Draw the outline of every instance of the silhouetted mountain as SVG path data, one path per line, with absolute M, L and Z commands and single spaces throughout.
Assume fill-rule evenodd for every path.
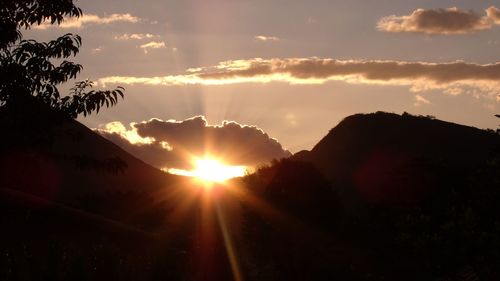
M 255 173 L 227 184 L 227 190 L 214 185 L 212 190 L 192 187 L 188 179 L 164 173 L 142 162 L 79 123 L 34 100 L 22 104 L 0 107 L 0 126 L 5 133 L 0 143 L 0 280 L 233 280 L 235 260 L 245 280 L 464 280 L 497 280 L 500 276 L 500 216 L 500 171 L 499 136 L 492 132 L 423 117 L 385 113 L 348 116 L 310 151 L 299 152 L 289 159 L 283 159 L 259 168 Z
M 123 221 L 131 220 L 131 216 L 156 208 L 159 203 L 159 194 L 163 193 L 179 181 L 179 177 L 165 173 L 139 160 L 78 122 L 34 99 L 29 99 L 17 108 L 10 106 L 0 107 L 0 126 L 2 130 L 0 165 L 0 188 L 26 193 L 36 196 L 42 199 L 101 214 Z
M 337 186 L 348 209 L 360 204 L 359 200 L 375 204 L 396 205 L 403 205 L 418 201 L 429 194 L 429 189 L 439 184 L 439 172 L 445 168 L 456 172 L 471 171 L 488 160 L 500 143 L 500 136 L 491 132 L 435 119 L 431 117 L 415 116 L 406 113 L 402 115 L 380 112 L 370 114 L 358 114 L 347 117 L 334 128 L 310 151 L 301 151 L 292 156 L 294 160 L 310 162 L 320 169 L 333 185 Z
M 177 253 L 190 250 L 193 222 L 196 218 L 191 208 L 184 209 L 182 218 L 173 225 L 169 218 L 175 208 L 186 196 L 197 197 L 187 187 L 190 182 L 185 178 L 167 174 L 148 165 L 76 121 L 33 99 L 29 99 L 20 104 L 0 107 L 0 127 L 2 131 L 0 142 L 0 253 L 0 280 L 177 280 L 188 273 L 179 264 L 186 259 Z
M 248 256 L 252 258 L 253 280 L 434 280 L 500 280 L 500 224 L 500 136 L 492 132 L 442 121 L 429 117 L 378 112 L 371 114 L 360 114 L 347 117 L 334 128 L 310 151 L 301 151 L 287 160 L 274 162 L 246 178 L 247 188 L 252 194 L 276 208 L 279 215 L 292 217 L 286 220 L 245 209 L 244 218 L 246 236 L 252 238 Z M 328 180 L 327 184 L 322 180 L 323 176 Z

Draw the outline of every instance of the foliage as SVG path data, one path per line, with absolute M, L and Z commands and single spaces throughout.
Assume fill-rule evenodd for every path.
M 460 281 L 461 276 L 471 276 L 479 280 L 497 280 L 500 275 L 500 226 L 498 200 L 500 196 L 500 147 L 496 148 L 478 164 L 464 170 L 432 157 L 424 161 L 419 161 L 414 168 L 432 176 L 426 183 L 432 192 L 420 201 L 402 205 L 369 204 L 355 211 L 340 213 L 331 207 L 345 204 L 345 199 L 324 200 L 328 193 L 322 192 L 321 174 L 315 172 L 314 168 L 307 164 L 286 160 L 275 162 L 271 166 L 263 167 L 245 178 L 248 187 L 254 194 L 282 212 L 308 223 L 313 228 L 325 230 L 328 236 L 310 236 L 299 228 L 295 228 L 258 213 L 248 207 L 244 208 L 244 226 L 246 267 L 253 274 L 246 279 L 259 280 L 435 280 L 442 277 Z M 374 260 L 363 261 L 370 253 L 376 253 L 377 268 L 370 268 L 365 264 L 374 264 Z M 407 190 L 410 186 L 397 182 L 398 187 Z M 405 170 L 397 170 L 398 175 L 405 176 Z M 341 184 L 335 184 L 334 190 L 342 188 Z M 416 176 L 411 176 L 412 181 L 417 180 Z M 340 252 L 346 254 L 339 257 Z
M 0 200 L 0 222 L 2 222 L 2 231 L 0 235 L 0 280 L 186 280 L 187 271 L 182 265 L 185 256 L 178 254 L 189 247 L 187 239 L 181 235 L 165 242 L 156 238 L 155 233 L 147 231 L 161 224 L 167 213 L 164 207 L 145 208 L 152 201 L 140 192 L 108 194 L 97 197 L 85 198 L 96 205 L 88 205 L 87 209 L 93 208 L 98 215 L 81 210 L 77 212 L 69 212 L 64 209 L 51 206 L 32 206 L 20 198 L 10 197 L 2 193 Z M 140 206 L 148 212 L 140 213 L 137 217 L 131 215 Z
M 0 40 L 0 48 L 3 49 L 8 48 L 14 43 L 22 39 L 20 28 L 28 29 L 34 24 L 40 24 L 45 21 L 48 21 L 52 24 L 59 24 L 63 22 L 65 16 L 74 17 L 80 17 L 82 13 L 81 9 L 75 6 L 72 0 L 0 0 L 0 30 L 3 35 Z
M 495 131 L 497 132 L 495 133 L 500 134 L 500 128 Z M 500 114 L 496 114 L 495 117 L 500 118 Z
M 277 161 L 273 161 L 271 165 L 259 168 L 255 173 L 246 177 L 245 179 L 247 187 L 262 199 L 276 207 L 297 217 L 305 222 L 312 224 L 316 227 L 323 228 L 330 228 L 339 214 L 339 208 L 337 195 L 328 182 L 323 176 L 312 164 L 285 159 Z
M 337 270 L 336 265 L 325 259 L 324 243 L 317 238 L 331 231 L 337 226 L 340 209 L 337 195 L 328 182 L 312 164 L 285 159 L 273 161 L 271 165 L 259 168 L 254 174 L 248 175 L 243 179 L 246 187 L 251 194 L 270 205 L 281 215 L 277 217 L 262 213 L 255 209 L 242 203 L 243 213 L 243 236 L 244 241 L 243 253 L 245 270 L 248 274 L 247 279 L 252 280 L 330 280 L 338 278 L 344 280 Z
M 68 17 L 78 17 L 82 15 L 81 9 L 75 6 L 72 0 L 56 0 L 52 1 L 42 0 L 0 0 L 0 30 L 3 36 L 0 40 L 0 105 L 5 105 L 11 102 L 23 103 L 29 95 L 61 111 L 74 118 L 81 114 L 86 116 L 94 112 L 99 112 L 100 108 L 114 106 L 118 100 L 118 96 L 123 97 L 123 87 L 118 87 L 113 90 L 87 90 L 93 86 L 92 82 L 87 80 L 75 83 L 68 96 L 62 97 L 58 90 L 58 86 L 70 80 L 75 79 L 82 69 L 82 65 L 66 60 L 77 55 L 82 44 L 81 36 L 69 33 L 48 42 L 38 42 L 34 40 L 23 40 L 21 29 L 29 29 L 33 25 L 48 22 L 52 24 L 60 24 Z

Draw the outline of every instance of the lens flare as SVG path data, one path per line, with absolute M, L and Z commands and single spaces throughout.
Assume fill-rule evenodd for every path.
M 209 183 L 221 183 L 226 181 L 232 178 L 244 176 L 246 171 L 246 166 L 235 166 L 227 165 L 217 159 L 208 157 L 202 158 L 194 158 L 192 162 L 193 162 L 193 169 L 189 171 L 188 170 L 174 169 L 168 169 L 167 171 L 170 173 L 179 175 L 192 177 L 204 182 Z
M 212 182 L 223 182 L 231 178 L 243 176 L 245 173 L 245 166 L 232 166 L 226 165 L 216 159 L 204 158 L 202 159 L 196 159 L 194 165 L 195 163 L 195 168 L 192 172 L 193 176 L 203 181 Z

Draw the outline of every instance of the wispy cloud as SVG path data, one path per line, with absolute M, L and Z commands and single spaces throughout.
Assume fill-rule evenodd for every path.
M 156 38 L 160 36 L 148 33 L 142 34 L 144 33 L 135 33 L 131 34 L 125 33 L 123 34 L 114 36 L 113 39 L 118 40 L 138 40 Z
M 419 106 L 424 105 L 428 105 L 432 103 L 427 99 L 421 95 L 417 94 L 416 96 L 415 94 L 415 101 L 414 106 L 418 107 Z
M 82 28 L 88 25 L 100 25 L 113 23 L 118 22 L 122 22 L 137 23 L 139 20 L 139 18 L 128 13 L 124 14 L 113 14 L 106 16 L 101 17 L 97 15 L 91 14 L 85 14 L 78 18 L 68 18 L 63 21 L 60 25 L 54 25 L 49 22 L 44 22 L 39 25 L 34 27 L 36 29 L 40 29 L 44 30 L 52 27 L 56 27 L 65 29 L 76 28 Z
M 281 39 L 275 36 L 269 36 L 259 35 L 254 38 L 258 41 L 264 41 L 262 42 L 271 41 L 278 41 Z
M 151 49 L 156 49 L 165 48 L 166 46 L 164 42 L 159 42 L 153 41 L 141 45 L 139 46 L 146 54 Z
M 484 15 L 480 15 L 471 10 L 465 10 L 454 7 L 443 9 L 418 9 L 413 11 L 410 15 L 400 16 L 393 15 L 380 19 L 377 25 L 378 30 L 389 32 L 409 32 L 430 34 L 437 35 L 465 34 L 483 30 L 491 29 L 495 25 L 500 24 L 500 9 L 492 6 L 484 10 Z
M 324 58 L 307 58 L 263 59 L 257 58 L 248 60 L 235 60 L 222 62 L 214 66 L 189 69 L 184 74 L 153 77 L 145 77 L 115 76 L 102 78 L 98 81 L 103 84 L 110 83 L 158 85 L 172 86 L 177 85 L 222 85 L 244 83 L 258 83 L 281 82 L 292 84 L 321 84 L 331 81 L 341 81 L 353 84 L 390 85 L 401 86 L 408 86 L 412 92 L 418 92 L 436 89 L 456 92 L 460 90 L 464 91 L 472 88 L 490 96 L 496 96 L 500 91 L 500 63 L 484 64 L 467 63 L 462 61 L 445 63 L 417 62 L 382 60 L 340 60 Z
M 99 53 L 103 51 L 103 47 L 101 46 L 94 48 L 91 49 L 91 53 L 94 54 L 95 54 Z

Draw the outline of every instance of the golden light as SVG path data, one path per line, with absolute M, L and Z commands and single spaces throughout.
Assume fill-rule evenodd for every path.
M 206 183 L 220 183 L 232 178 L 244 176 L 246 171 L 246 166 L 235 166 L 227 165 L 215 158 L 206 157 L 204 158 L 193 158 L 193 170 L 190 171 L 178 169 L 168 169 L 169 173 L 186 176 L 193 177 L 197 179 Z
M 195 163 L 195 169 L 191 172 L 193 172 L 193 176 L 203 181 L 210 182 L 223 182 L 231 178 L 243 176 L 245 173 L 245 166 L 232 166 L 226 165 L 216 159 L 204 158 L 202 159 L 196 159 L 194 165 Z

